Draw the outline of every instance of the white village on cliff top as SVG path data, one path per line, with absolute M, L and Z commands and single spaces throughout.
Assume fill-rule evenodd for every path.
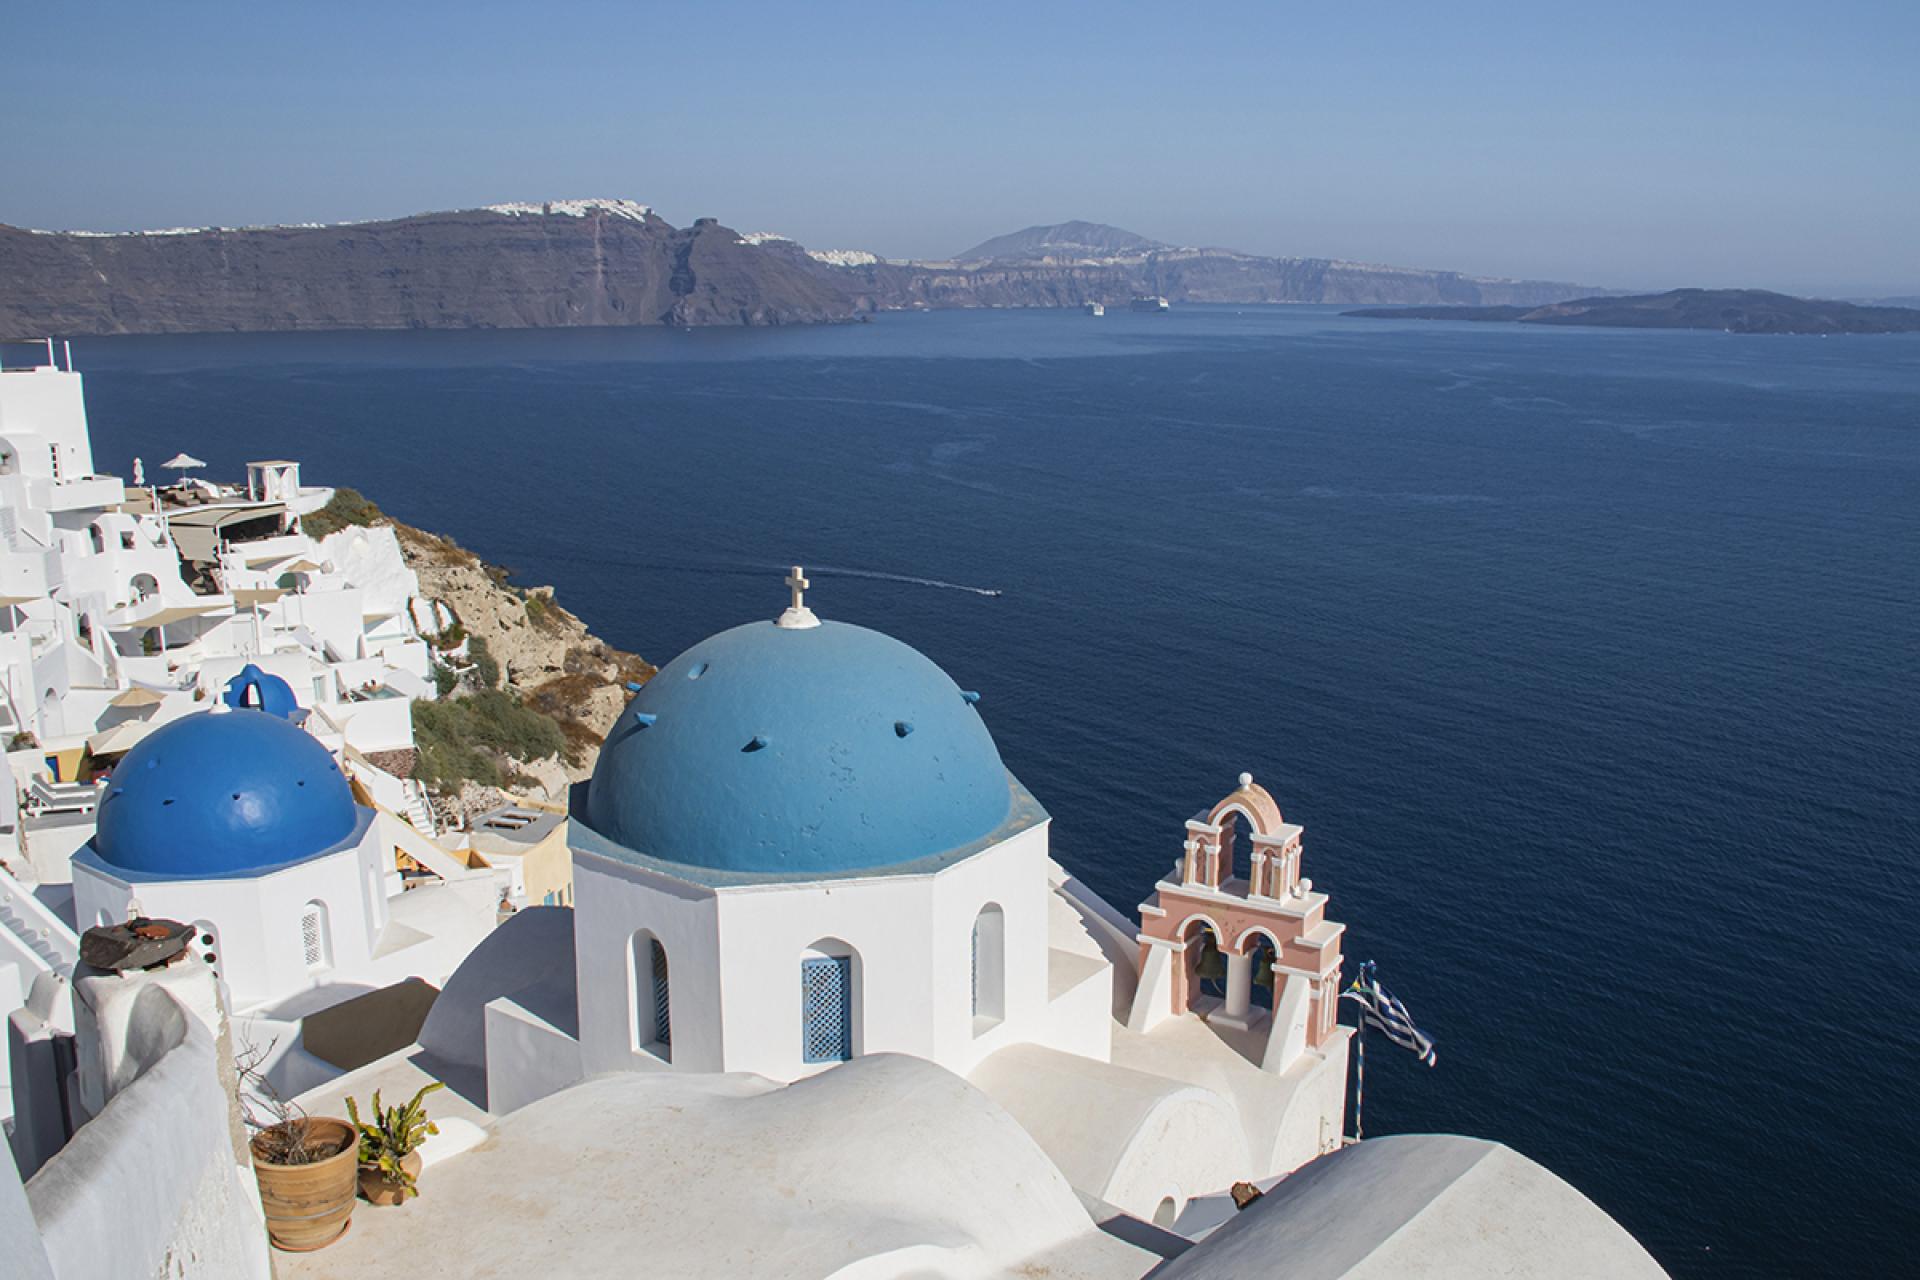
M 1392 1040 L 1431 1052 L 1395 1003 L 1347 962 L 1329 898 L 1339 885 L 1254 773 L 1225 778 L 1216 796 L 1166 796 L 1165 873 L 1131 913 L 1106 903 L 1061 864 L 1046 808 L 1005 768 L 991 735 L 992 671 L 965 672 L 971 691 L 914 648 L 837 617 L 799 568 L 740 599 L 741 618 L 635 685 L 584 783 L 445 822 L 413 774 L 415 704 L 442 698 L 471 653 L 447 604 L 426 597 L 390 526 L 303 530 L 335 492 L 302 485 L 298 462 L 252 462 L 244 486 L 96 475 L 77 371 L 49 342 L 43 357 L 0 371 L 0 714 L 13 785 L 0 790 L 0 1004 L 8 1014 L 0 1259 L 20 1278 L 477 1276 L 1112 1277 L 1660 1276 L 1660 1268 L 1608 1215 L 1547 1170 L 1500 1144 L 1459 1136 L 1348 1137 L 1355 1028 L 1337 1020 L 1344 999 Z M 281 1164 L 274 1125 L 323 1126 L 430 1088 L 424 1142 L 341 1141 L 304 1163 Z M 1249 767 L 1267 767 L 1274 743 L 1246 743 Z M 405 1171 L 355 1166 L 386 1150 Z

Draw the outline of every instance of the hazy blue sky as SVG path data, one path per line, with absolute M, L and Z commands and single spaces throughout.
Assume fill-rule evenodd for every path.
M 1181 243 L 1632 286 L 1749 284 L 1829 293 L 1920 293 L 1920 3 L 1513 2 L 1018 5 L 386 2 L 75 3 L 10 7 L 0 55 L 0 221 L 38 227 L 105 229 L 365 218 L 518 199 L 619 195 L 648 202 L 677 224 L 708 213 L 741 230 L 779 230 L 815 247 L 865 247 L 890 256 L 941 256 L 1022 225 L 1083 217 Z

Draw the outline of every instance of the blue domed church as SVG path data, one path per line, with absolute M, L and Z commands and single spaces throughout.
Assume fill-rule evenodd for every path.
M 1004 765 L 971 693 L 914 648 L 871 629 L 818 619 L 803 601 L 804 578 L 794 570 L 792 605 L 776 619 L 732 628 L 689 648 L 642 687 L 607 738 L 592 779 L 575 792 L 573 832 L 580 1052 L 585 1072 L 639 1069 L 745 1071 L 788 1081 L 860 1053 L 904 1052 L 962 1071 L 1011 1044 L 1042 1043 L 1105 1059 L 1111 968 L 1086 956 L 1053 953 L 1048 920 L 1063 873 L 1048 857 L 1048 815 Z
M 160 727 L 129 751 L 111 776 L 100 802 L 95 837 L 72 858 L 76 917 L 82 928 L 143 915 L 195 923 L 197 951 L 219 976 L 230 1011 L 246 1012 L 325 987 L 349 994 L 412 975 L 437 980 L 492 926 L 493 901 L 480 894 L 472 911 L 422 913 L 426 898 L 400 905 L 404 887 L 384 817 L 358 801 L 332 752 L 293 722 L 301 713 L 283 680 L 248 665 L 212 710 L 189 714 Z

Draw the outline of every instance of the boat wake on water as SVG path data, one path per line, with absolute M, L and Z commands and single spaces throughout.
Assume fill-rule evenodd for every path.
M 594 564 L 607 567 L 709 575 L 750 576 L 784 573 L 789 566 L 736 561 L 696 562 L 610 560 L 605 557 L 553 551 L 524 555 L 526 559 L 550 559 Z M 807 574 L 854 578 L 967 593 L 996 599 L 1004 594 L 1003 590 L 924 577 L 834 566 L 807 566 Z
M 807 570 L 809 574 L 849 577 L 964 592 L 991 598 L 1003 595 L 1003 591 L 998 589 L 955 583 L 942 580 L 882 572 L 826 566 L 814 566 Z

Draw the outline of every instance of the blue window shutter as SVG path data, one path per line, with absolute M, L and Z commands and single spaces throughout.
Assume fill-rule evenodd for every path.
M 670 989 L 668 962 L 664 949 L 656 939 L 651 944 L 651 961 L 653 984 L 653 1005 L 655 1040 L 663 1046 L 671 1046 Z
M 814 957 L 804 959 L 801 966 L 803 1015 L 803 1061 L 810 1063 L 844 1061 L 852 1057 L 851 959 L 847 957 Z

